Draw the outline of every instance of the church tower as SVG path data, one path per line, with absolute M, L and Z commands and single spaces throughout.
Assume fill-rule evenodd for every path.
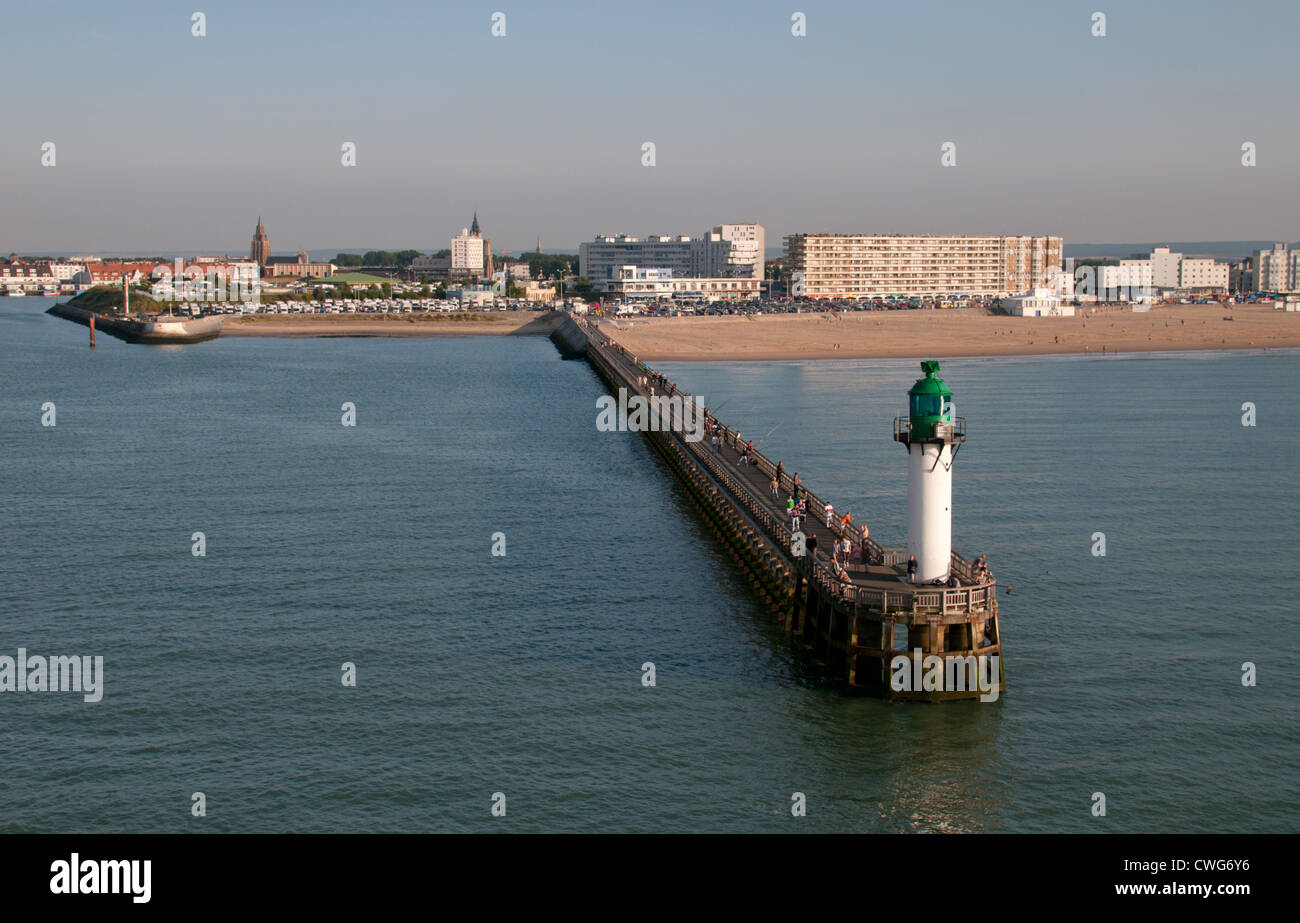
M 257 226 L 250 248 L 250 259 L 260 267 L 264 266 L 268 263 L 270 256 L 269 240 L 264 229 L 260 215 Z

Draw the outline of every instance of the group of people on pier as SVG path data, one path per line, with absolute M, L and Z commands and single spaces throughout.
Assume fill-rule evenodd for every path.
M 864 521 L 855 528 L 852 514 L 847 511 L 837 517 L 832 503 L 826 500 L 819 511 L 831 536 L 831 546 L 825 563 L 818 556 L 819 541 L 816 534 L 810 531 L 805 538 L 805 551 L 812 560 L 827 566 L 836 583 L 849 586 L 853 581 L 846 568 L 851 564 L 866 565 L 882 563 L 873 556 L 868 526 Z M 760 464 L 752 440 L 743 441 L 739 430 L 729 430 L 706 408 L 704 412 L 705 428 L 713 453 L 720 454 L 724 446 L 737 451 L 737 467 Z M 623 356 L 637 372 L 636 385 L 654 397 L 657 389 L 664 394 L 691 397 L 663 374 L 642 363 L 616 340 L 602 337 L 599 343 Z M 801 482 L 798 471 L 790 476 L 790 486 L 784 509 L 792 533 L 801 532 L 808 522 L 811 495 Z M 785 475 L 783 462 L 778 461 L 768 484 L 771 504 L 779 510 Z M 970 575 L 974 585 L 982 585 L 993 580 L 984 555 L 980 555 L 971 565 Z M 910 554 L 904 568 L 909 583 L 915 583 L 918 566 L 915 556 Z M 936 581 L 951 587 L 961 587 L 961 582 L 954 572 L 944 581 Z

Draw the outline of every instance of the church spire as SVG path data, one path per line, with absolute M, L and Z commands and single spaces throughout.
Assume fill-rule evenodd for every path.
M 477 212 L 475 210 L 472 224 L 470 230 L 470 235 L 477 237 L 481 235 L 479 223 L 477 216 Z

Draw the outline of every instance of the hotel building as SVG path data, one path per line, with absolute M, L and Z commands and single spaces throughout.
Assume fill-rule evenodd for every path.
M 629 265 L 618 268 L 617 278 L 604 280 L 602 287 L 609 294 L 628 299 L 676 299 L 709 301 L 754 299 L 760 295 L 762 279 L 748 278 L 723 278 L 677 277 L 668 269 L 642 268 Z
M 686 235 L 637 237 L 628 235 L 598 236 L 592 241 L 581 243 L 579 250 L 579 275 L 599 286 L 619 278 L 624 267 L 633 266 L 645 270 L 668 270 L 675 279 L 696 278 L 763 279 L 765 235 L 763 226 L 755 223 L 717 225 L 696 239 Z
M 1289 253 L 1286 243 L 1276 243 L 1272 250 L 1260 250 L 1255 256 L 1253 274 L 1253 290 L 1265 292 L 1287 292 L 1300 288 L 1300 251 Z
M 794 275 L 795 291 L 814 298 L 849 298 L 897 296 L 994 295 L 1028 291 L 1048 284 L 1061 268 L 1062 238 L 1056 237 L 901 235 L 797 234 L 785 237 L 787 269 Z
M 486 277 L 492 275 L 492 265 L 490 242 L 482 237 L 476 212 L 471 225 L 468 229 L 462 228 L 461 233 L 451 239 L 450 273 L 453 278 L 470 277 Z

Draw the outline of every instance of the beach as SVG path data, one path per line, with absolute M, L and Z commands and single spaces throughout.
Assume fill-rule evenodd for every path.
M 308 337 L 427 337 L 546 334 L 553 328 L 556 318 L 549 313 L 522 311 L 465 314 L 413 314 L 401 315 L 379 314 L 251 314 L 226 318 L 221 336 Z
M 1143 314 L 1119 307 L 1101 307 L 1093 314 L 1070 317 L 999 317 L 973 309 L 883 311 L 762 315 L 601 319 L 601 329 L 646 361 L 761 360 L 828 358 L 892 358 L 972 356 L 1300 347 L 1300 314 L 1273 310 L 1272 305 L 1160 305 Z

